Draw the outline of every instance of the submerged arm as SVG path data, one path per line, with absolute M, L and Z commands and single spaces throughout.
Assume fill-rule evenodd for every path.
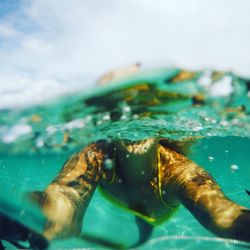
M 227 197 L 224 194 L 216 182 L 206 171 L 184 156 L 170 149 L 160 146 L 158 152 L 159 162 L 159 178 L 162 190 L 165 190 L 166 196 L 162 198 L 168 203 L 169 198 L 172 202 L 174 197 L 184 205 L 194 216 L 201 224 L 215 234 L 221 237 L 230 238 L 247 241 L 250 241 L 250 210 L 235 203 Z M 170 189 L 172 193 L 172 197 L 168 197 L 169 191 Z
M 108 155 L 108 145 L 104 142 L 98 142 L 88 146 L 80 152 L 74 155 L 67 161 L 58 175 L 52 183 L 42 192 L 37 192 L 33 193 L 33 198 L 38 201 L 48 221 L 46 225 L 44 234 L 46 238 L 51 239 L 57 237 L 65 237 L 79 235 L 81 228 L 83 216 L 97 185 L 100 181 L 108 178 L 107 174 L 103 170 L 103 166 L 105 158 L 105 155 Z

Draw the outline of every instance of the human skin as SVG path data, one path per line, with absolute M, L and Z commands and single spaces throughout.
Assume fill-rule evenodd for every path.
M 115 140 L 111 142 L 101 141 L 91 144 L 78 153 L 72 156 L 65 164 L 57 176 L 43 192 L 34 192 L 33 197 L 40 205 L 47 218 L 47 223 L 44 230 L 44 236 L 50 240 L 55 238 L 75 236 L 80 235 L 83 217 L 88 205 L 95 190 L 98 185 L 107 193 L 121 204 L 133 211 L 140 217 L 153 224 L 163 217 L 171 213 L 180 204 L 184 205 L 202 225 L 217 236 L 250 242 L 250 210 L 235 203 L 226 196 L 211 175 L 202 168 L 172 147 L 164 140 L 150 138 L 145 140 L 136 142 Z M 112 162 L 113 166 L 107 168 L 106 163 L 107 159 Z

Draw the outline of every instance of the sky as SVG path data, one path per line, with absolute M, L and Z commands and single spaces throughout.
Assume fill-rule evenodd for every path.
M 73 90 L 79 86 L 83 89 L 91 87 L 99 76 L 108 70 L 128 65 L 132 63 L 140 62 L 147 67 L 165 66 L 170 67 L 174 66 L 194 70 L 209 68 L 233 71 L 244 76 L 250 76 L 250 0 L 244 0 L 156 0 L 23 0 L 0 0 L 0 108 L 18 107 L 42 102 L 57 95 Z

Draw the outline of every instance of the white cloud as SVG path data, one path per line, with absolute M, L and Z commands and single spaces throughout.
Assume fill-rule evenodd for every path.
M 107 70 L 131 63 L 140 61 L 153 64 L 159 63 L 200 69 L 206 67 L 237 71 L 245 75 L 250 75 L 250 32 L 250 17 L 248 12 L 250 5 L 248 0 L 227 0 L 222 1 L 212 0 L 192 0 L 188 1 L 182 0 L 171 1 L 167 0 L 126 0 L 85 0 L 42 0 L 25 0 L 18 10 L 0 21 L 0 74 L 6 76 L 0 79 L 0 89 L 12 81 L 12 75 L 20 76 L 20 80 L 16 79 L 16 86 L 21 82 L 23 73 L 29 76 L 30 83 L 52 81 L 60 85 L 83 84 L 86 88 L 91 81 Z
M 52 50 L 53 48 L 53 46 L 51 44 L 47 43 L 44 41 L 40 39 L 32 38 L 34 39 L 30 38 L 32 39 L 28 39 L 23 42 L 23 47 L 27 49 L 32 51 L 41 53 L 42 52 L 48 52 Z
M 16 37 L 18 32 L 13 28 L 7 25 L 0 25 L 0 37 L 4 38 L 5 39 L 11 39 Z
M 16 108 L 23 107 L 27 106 L 31 104 L 38 104 L 42 102 L 50 99 L 57 95 L 65 94 L 71 91 L 68 85 L 63 85 L 52 79 L 46 79 L 42 80 L 36 79 L 31 75 L 18 74 L 14 75 L 6 75 L 0 74 L 0 80 L 5 83 L 1 85 L 0 94 L 0 108 L 6 108 L 11 107 Z

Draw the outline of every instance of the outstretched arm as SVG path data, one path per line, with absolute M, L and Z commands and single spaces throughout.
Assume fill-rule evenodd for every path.
M 105 142 L 102 141 L 95 143 L 88 146 L 80 152 L 74 155 L 67 161 L 58 175 L 48 187 L 42 192 L 34 192 L 32 196 L 40 205 L 48 221 L 45 227 L 44 235 L 48 240 L 56 237 L 62 237 L 75 236 L 79 234 L 81 229 L 82 221 L 85 211 L 99 181 L 109 178 L 108 173 L 103 170 L 105 158 L 109 153 L 109 147 Z
M 167 203 L 173 201 L 176 197 L 176 202 L 180 201 L 194 216 L 201 224 L 215 234 L 221 237 L 230 238 L 246 241 L 250 241 L 250 210 L 235 203 L 227 197 L 224 194 L 216 182 L 206 171 L 184 156 L 168 148 L 159 145 L 158 153 L 159 161 L 159 180 L 161 185 L 162 193 L 166 195 L 162 197 Z M 172 197 L 167 196 L 171 190 Z

